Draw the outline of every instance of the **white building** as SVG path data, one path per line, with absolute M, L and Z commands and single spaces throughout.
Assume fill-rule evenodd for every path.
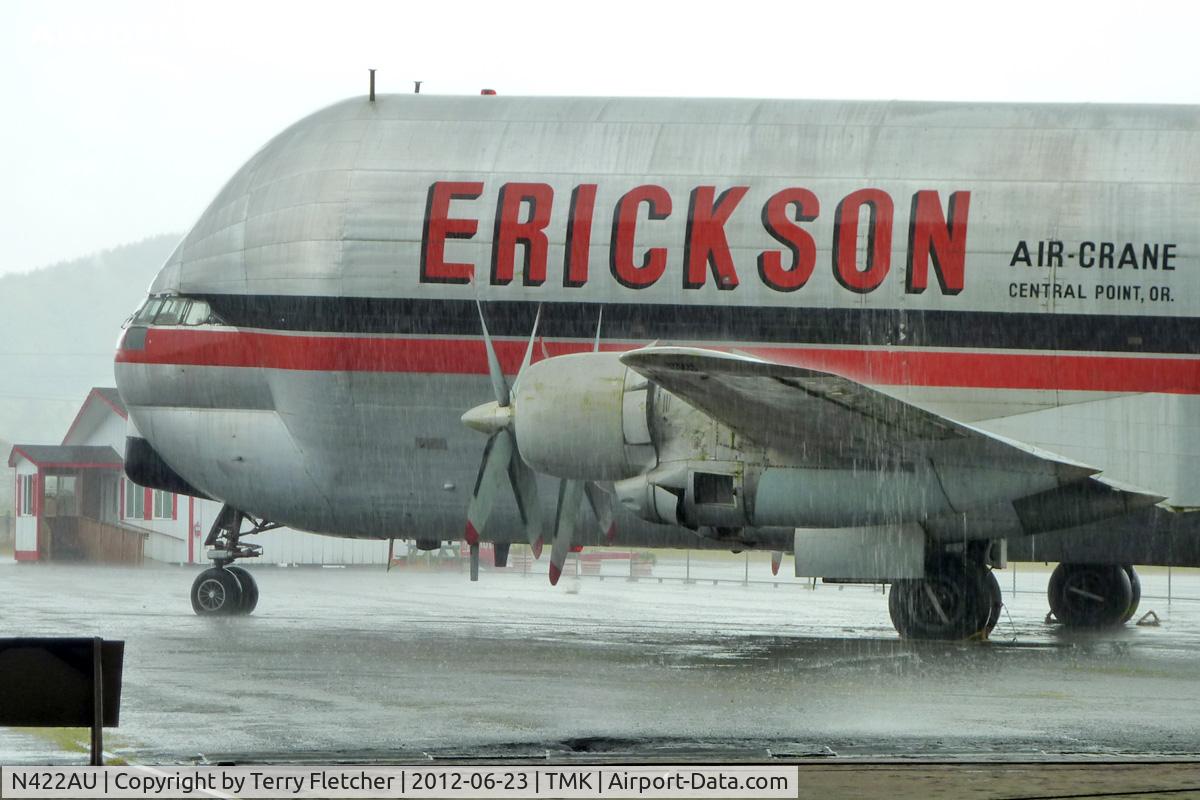
M 205 564 L 203 541 L 221 506 L 215 502 L 141 487 L 124 477 L 123 464 L 127 413 L 116 389 L 96 387 L 90 392 L 60 445 L 13 445 L 8 464 L 15 469 L 15 557 L 21 561 L 66 559 L 140 563 L 143 558 L 170 563 Z M 283 528 L 253 536 L 246 541 L 262 545 L 264 562 L 299 564 L 383 564 L 387 560 L 388 542 L 327 537 Z

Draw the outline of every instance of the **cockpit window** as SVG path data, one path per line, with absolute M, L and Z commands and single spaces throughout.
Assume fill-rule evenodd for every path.
M 200 299 L 183 296 L 152 296 L 147 299 L 139 310 L 127 320 L 123 327 L 131 325 L 185 325 L 190 326 L 213 325 L 221 325 L 225 323 L 213 310 L 207 301 Z
M 133 324 L 147 325 L 151 323 L 161 307 L 163 302 L 162 298 L 154 297 L 150 297 L 136 314 L 133 319 Z
M 179 325 L 185 313 L 189 299 L 182 297 L 168 297 L 163 302 L 162 306 L 154 320 L 154 324 L 159 325 Z
M 213 317 L 209 304 L 202 300 L 193 299 L 189 307 L 182 320 L 182 324 L 195 326 L 213 322 Z

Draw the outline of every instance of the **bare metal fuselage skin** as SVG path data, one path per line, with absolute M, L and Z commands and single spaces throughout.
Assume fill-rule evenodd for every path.
M 117 355 L 116 378 L 134 427 L 184 480 L 211 497 L 296 528 L 350 537 L 457 537 L 484 441 L 459 416 L 492 397 L 475 302 L 481 300 L 506 373 L 516 372 L 538 305 L 543 306 L 537 357 L 591 349 L 601 308 L 603 347 L 627 349 L 657 341 L 727 349 L 844 375 L 939 414 L 1101 469 L 1104 476 L 1165 497 L 1172 507 L 1200 507 L 1200 392 L 1196 221 L 1200 214 L 1200 109 L 1180 107 L 1062 106 L 780 101 L 390 96 L 346 101 L 314 114 L 277 136 L 236 173 L 164 266 L 150 292 L 204 299 L 220 322 L 133 326 Z M 622 519 L 621 539 L 683 543 L 690 535 Z M 488 538 L 522 540 L 514 509 L 500 502 Z M 865 475 L 862 491 L 880 490 Z

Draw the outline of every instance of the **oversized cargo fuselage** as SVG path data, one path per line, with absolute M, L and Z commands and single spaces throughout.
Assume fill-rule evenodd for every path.
M 235 174 L 165 265 L 150 291 L 204 299 L 221 324 L 148 326 L 142 343 L 117 353 L 117 380 L 137 429 L 187 482 L 212 496 L 300 528 L 357 536 L 454 536 L 459 529 L 481 442 L 458 417 L 490 396 L 475 300 L 482 300 L 506 370 L 515 371 L 539 303 L 546 354 L 590 348 L 601 308 L 603 346 L 623 349 L 655 340 L 729 348 L 842 374 L 937 412 L 1085 462 L 1182 506 L 1200 505 L 1200 458 L 1196 220 L 1200 214 L 1200 108 L 1169 107 L 561 98 L 387 96 L 346 101 L 314 114 L 280 134 Z

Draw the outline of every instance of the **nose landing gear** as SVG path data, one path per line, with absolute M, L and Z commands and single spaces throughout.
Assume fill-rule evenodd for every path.
M 226 504 L 218 515 L 205 541 L 208 556 L 215 565 L 199 573 L 191 588 L 191 601 L 194 612 L 201 616 L 249 615 L 257 605 L 259 592 L 256 582 L 250 572 L 233 564 L 238 559 L 261 556 L 261 545 L 240 542 L 241 537 L 281 527 L 264 519 L 257 519 Z M 249 520 L 251 527 L 246 531 L 241 531 L 243 520 Z

